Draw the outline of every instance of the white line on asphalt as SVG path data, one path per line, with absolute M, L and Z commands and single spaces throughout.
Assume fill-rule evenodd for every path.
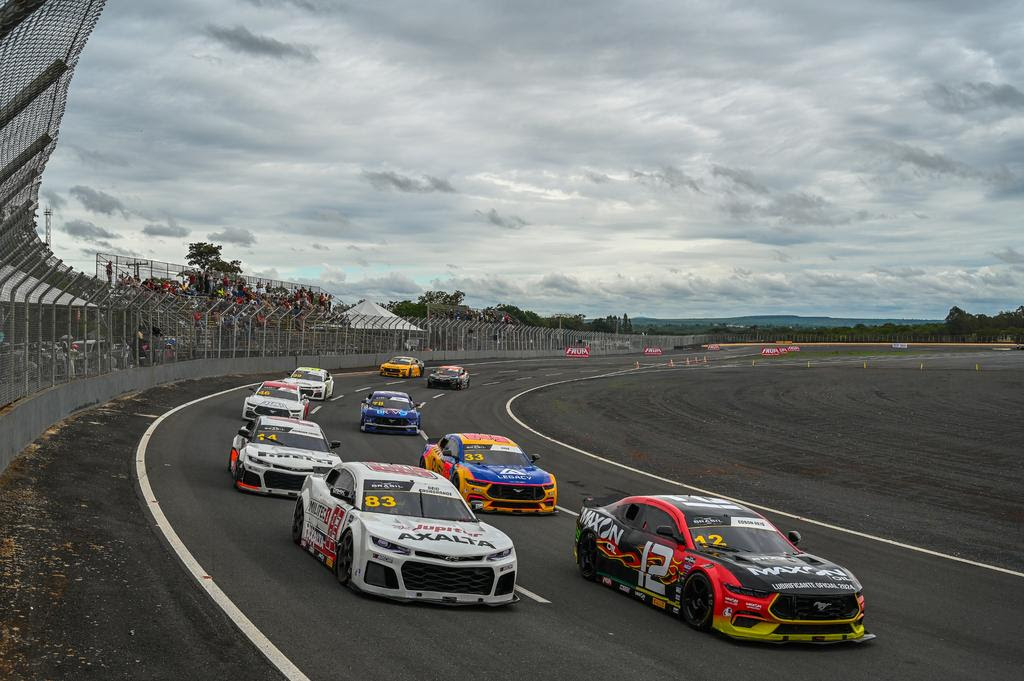
M 322 407 L 322 405 L 318 405 L 318 406 L 313 409 L 312 408 L 311 414 L 314 414 L 318 412 Z
M 164 413 L 153 422 L 140 439 L 136 455 L 136 474 L 141 493 L 157 526 L 181 561 L 186 571 L 190 573 L 200 586 L 268 660 L 290 681 L 310 681 L 308 677 L 276 647 L 230 599 L 198 562 L 181 540 L 162 511 L 150 485 L 146 468 L 146 456 L 148 444 L 156 430 L 166 418 L 197 403 L 260 383 L 254 383 L 222 391 L 196 399 L 176 407 Z
M 517 585 L 515 586 L 516 591 L 527 597 L 532 599 L 539 603 L 544 604 L 549 604 L 552 602 L 521 586 Z
M 438 394 L 432 397 L 432 399 L 436 399 L 444 396 L 444 393 L 440 393 L 442 394 Z
M 556 509 L 560 512 L 569 514 L 575 517 L 579 517 L 579 513 L 573 511 L 561 506 L 556 505 Z
M 496 373 L 514 373 L 520 371 L 518 370 L 501 370 Z
M 333 397 L 332 397 L 330 401 L 335 401 L 344 397 L 344 394 L 340 394 L 340 395 Z
M 523 380 L 527 380 L 533 377 L 529 376 L 525 376 L 527 377 L 520 377 L 515 379 L 516 381 Z
M 589 377 L 569 379 L 533 387 L 512 396 L 506 403 L 506 413 L 521 427 L 542 438 L 570 450 L 612 466 L 705 495 L 717 497 L 745 505 L 752 508 L 878 542 L 945 559 L 1024 578 L 1024 572 L 984 563 L 877 536 L 773 508 L 757 504 L 709 490 L 690 485 L 629 466 L 595 454 L 568 444 L 542 433 L 528 425 L 514 414 L 511 408 L 512 403 L 521 396 L 550 386 L 586 380 L 592 380 L 623 374 L 622 370 Z
M 367 387 L 356 388 L 355 391 L 358 392 L 364 390 L 368 390 L 372 388 L 372 386 L 365 386 Z
M 389 382 L 384 385 L 393 385 L 398 384 L 403 382 L 401 381 L 392 381 L 394 382 Z
M 500 381 L 492 381 L 494 382 L 490 382 L 482 384 L 483 385 L 492 385 L 500 383 Z
M 418 431 L 420 435 L 425 441 L 429 441 L 428 435 L 422 430 Z
M 543 376 L 554 376 L 561 375 L 562 372 L 556 372 L 554 373 L 546 374 Z
M 160 416 L 156 415 L 141 413 L 137 413 L 133 415 L 148 418 L 160 418 L 158 417 Z

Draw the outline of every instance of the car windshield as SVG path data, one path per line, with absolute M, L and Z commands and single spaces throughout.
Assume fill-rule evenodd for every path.
M 412 364 L 413 360 L 409 358 L 394 358 L 389 361 L 390 365 L 391 364 L 405 365 Z
M 460 375 L 460 371 L 456 369 L 443 368 L 435 371 L 436 374 L 442 376 L 450 376 L 454 377 Z
M 528 466 L 533 463 L 525 453 L 517 447 L 509 445 L 464 445 L 464 461 L 468 463 L 483 465 L 508 466 Z
M 391 397 L 375 396 L 370 399 L 370 406 L 379 409 L 398 409 L 404 411 L 410 411 L 414 408 L 411 402 L 407 399 L 403 397 L 389 396 Z
M 262 386 L 255 392 L 256 396 L 296 401 L 298 400 L 298 392 L 290 390 L 283 389 L 272 387 Z
M 327 452 L 331 450 L 323 437 L 293 432 L 288 427 L 274 426 L 265 426 L 258 429 L 251 440 L 255 443 L 260 443 L 277 446 L 288 447 L 320 452 Z
M 453 521 L 475 521 L 476 519 L 460 497 L 451 497 L 415 491 L 365 490 L 361 507 L 363 511 Z
M 720 525 L 704 524 L 692 526 L 692 519 L 689 530 L 696 548 L 712 550 L 717 547 L 764 554 L 792 554 L 797 551 L 766 521 L 755 519 L 764 524 L 757 527 L 741 527 L 724 524 Z M 729 518 L 721 518 L 725 522 L 729 522 Z
M 323 376 L 316 372 L 312 372 L 299 370 L 296 370 L 289 376 L 293 379 L 297 379 L 315 381 L 323 381 Z

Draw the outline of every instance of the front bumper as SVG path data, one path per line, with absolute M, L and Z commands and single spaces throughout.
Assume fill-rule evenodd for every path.
M 380 371 L 380 375 L 386 377 L 407 378 L 412 377 L 412 369 L 400 369 L 382 368 Z
M 479 605 L 498 606 L 516 602 L 515 585 L 517 563 L 514 554 L 502 561 L 475 560 L 450 562 L 425 556 L 420 551 L 407 556 L 384 551 L 374 546 L 366 546 L 361 553 L 362 559 L 354 566 L 352 580 L 354 586 L 360 591 L 400 601 L 420 601 L 445 605 Z
M 539 485 L 511 485 L 500 483 L 479 483 L 464 481 L 463 493 L 466 500 L 475 511 L 518 514 L 552 514 L 557 512 L 557 489 L 553 484 L 549 490 Z M 513 490 L 524 490 L 520 494 Z
M 416 435 L 419 431 L 419 422 L 393 423 L 380 423 L 367 419 L 361 424 L 360 429 L 365 432 L 380 432 L 406 434 Z
M 266 466 L 247 460 L 241 461 L 237 464 L 243 467 L 242 476 L 234 482 L 237 489 L 253 493 L 294 498 L 298 496 L 305 479 L 315 471 L 302 471 L 284 470 L 271 466 Z
M 720 608 L 714 618 L 713 628 L 732 638 L 779 643 L 794 642 L 816 643 L 863 642 L 874 638 L 873 634 L 867 633 L 863 623 L 864 619 L 863 600 L 859 596 L 854 613 L 852 607 L 848 613 L 853 616 L 834 619 L 789 619 L 776 615 L 772 605 L 781 597 L 779 593 L 763 599 L 746 597 L 724 592 Z
M 318 400 L 322 400 L 326 399 L 326 388 L 322 386 L 318 387 L 306 387 L 300 388 L 301 395 L 310 399 Z
M 288 418 L 303 419 L 305 411 L 304 408 L 285 410 L 259 406 L 255 406 L 245 403 L 242 410 L 242 418 L 245 420 L 251 420 L 260 415 L 269 416 L 275 416 Z

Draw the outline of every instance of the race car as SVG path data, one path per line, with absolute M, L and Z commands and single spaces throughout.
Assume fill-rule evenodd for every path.
M 504 533 L 479 521 L 447 479 L 415 466 L 365 462 L 352 462 L 337 465 L 324 477 L 311 475 L 305 482 L 295 506 L 292 525 L 292 540 L 332 569 L 338 582 L 359 591 L 404 601 L 425 601 L 449 605 L 485 604 L 495 606 L 516 602 L 515 588 L 517 561 L 513 543 Z
M 296 497 L 308 475 L 327 473 L 342 460 L 333 450 L 340 446 L 340 442 L 327 440 L 319 425 L 312 422 L 274 416 L 258 416 L 238 431 L 232 443 L 229 458 L 229 466 L 235 488 L 241 491 Z
M 360 430 L 364 432 L 389 432 L 415 435 L 420 431 L 421 416 L 418 410 L 420 405 L 415 404 L 407 393 L 392 391 L 373 391 L 363 401 L 360 408 Z
M 469 387 L 470 380 L 468 371 L 463 367 L 450 365 L 438 367 L 431 370 L 427 377 L 427 387 L 450 387 L 461 390 Z
M 323 369 L 311 367 L 297 367 L 288 378 L 284 378 L 282 382 L 299 386 L 302 395 L 317 400 L 327 400 L 332 396 L 334 384 L 333 378 L 330 373 Z
M 265 381 L 260 386 L 249 389 L 255 394 L 246 398 L 243 405 L 242 414 L 243 419 L 250 420 L 260 415 L 289 417 L 299 419 L 308 417 L 310 408 L 309 399 L 301 395 L 299 386 L 277 381 Z
M 420 467 L 439 473 L 451 481 L 474 510 L 491 512 L 530 513 L 556 513 L 557 485 L 555 476 L 534 465 L 539 456 L 526 454 L 512 441 L 506 437 L 474 433 L 453 433 L 437 440 L 429 440 L 419 462 Z
M 864 602 L 862 586 L 848 569 L 798 549 L 799 532 L 782 533 L 760 514 L 727 499 L 688 495 L 630 496 L 602 507 L 586 499 L 577 520 L 574 554 L 580 574 L 587 580 L 597 580 L 663 610 L 669 610 L 697 630 L 716 630 L 733 638 L 777 642 L 801 642 L 824 643 L 874 639 L 864 628 Z
M 379 372 L 381 376 L 405 378 L 422 377 L 424 370 L 424 362 L 412 357 L 399 356 L 392 358 L 386 362 L 382 363 L 379 368 Z

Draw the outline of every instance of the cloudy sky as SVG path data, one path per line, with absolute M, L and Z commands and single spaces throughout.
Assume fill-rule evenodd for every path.
M 345 300 L 413 298 L 427 288 L 461 288 L 477 306 L 509 301 L 538 311 L 673 317 L 773 313 L 942 318 L 952 304 L 987 313 L 1024 305 L 1024 2 L 864 0 L 854 3 L 689 1 L 345 2 L 331 0 L 110 0 L 76 72 L 59 145 L 45 173 L 43 202 L 54 208 L 55 251 L 72 264 L 90 269 L 97 249 L 181 262 L 187 241 L 215 240 L 252 272 L 322 284 Z

